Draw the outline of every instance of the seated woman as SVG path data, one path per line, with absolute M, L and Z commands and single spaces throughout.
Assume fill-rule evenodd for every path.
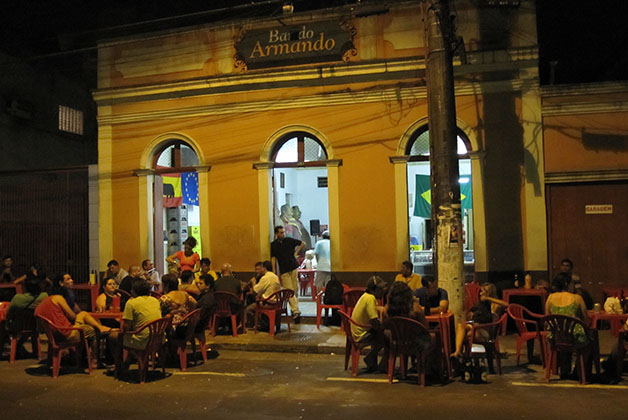
M 186 292 L 179 290 L 178 278 L 170 275 L 165 275 L 162 279 L 162 286 L 164 294 L 160 299 L 160 303 L 162 316 L 171 315 L 173 325 L 180 323 L 187 314 L 195 309 L 197 305 L 197 301 Z M 177 332 L 176 336 L 179 337 L 185 333 L 185 326 L 179 325 L 177 328 Z
M 116 292 L 117 288 L 117 284 L 112 276 L 104 280 L 102 288 L 102 293 L 97 297 L 96 302 L 96 312 L 102 312 L 111 311 L 113 303 L 114 297 L 120 297 L 120 294 Z
M 417 299 L 413 297 L 412 291 L 406 283 L 402 282 L 393 282 L 390 288 L 388 296 L 388 302 L 386 306 L 386 313 L 387 317 L 398 316 L 412 318 L 419 322 L 427 328 L 428 326 L 423 310 Z
M 547 297 L 545 308 L 546 315 L 553 314 L 566 315 L 580 319 L 588 326 L 587 309 L 584 300 L 579 294 L 571 293 L 567 291 L 572 277 L 566 273 L 560 273 L 552 280 L 552 288 L 554 292 Z M 587 340 L 584 330 L 576 328 L 574 332 L 579 339 L 583 342 Z
M 495 285 L 491 283 L 485 283 L 481 286 L 480 295 L 480 299 L 476 305 L 470 309 L 468 316 L 468 320 L 480 324 L 491 323 L 497 321 L 509 304 L 502 300 L 497 298 L 497 291 Z M 458 359 L 461 356 L 463 345 L 471 330 L 471 325 L 467 323 L 459 323 L 456 328 L 456 346 L 455 351 L 450 357 Z M 481 328 L 475 330 L 475 340 L 479 342 L 485 341 L 489 339 L 489 332 Z
M 386 306 L 386 317 L 405 317 L 413 319 L 421 323 L 424 327 L 428 328 L 428 324 L 424 314 L 422 306 L 419 304 L 418 299 L 414 297 L 411 289 L 406 282 L 395 281 L 390 287 L 388 295 L 388 302 Z M 422 352 L 427 351 L 428 356 L 432 349 L 432 339 L 430 335 L 417 337 L 417 352 Z M 428 363 L 429 366 L 438 366 L 438 363 Z
M 564 315 L 580 319 L 585 325 L 589 324 L 586 305 L 583 298 L 579 294 L 567 292 L 572 277 L 567 273 L 560 273 L 552 280 L 552 288 L 554 292 L 547 297 L 545 308 L 546 315 Z M 571 366 L 571 355 L 568 356 L 558 353 L 557 364 L 560 368 L 561 378 L 565 378 L 569 375 Z M 573 333 L 577 341 L 584 344 L 590 341 L 581 325 L 575 325 Z M 548 340 L 552 337 L 548 332 Z
M 37 307 L 35 311 L 35 315 L 47 318 L 56 326 L 61 327 L 77 327 L 83 329 L 86 337 L 91 338 L 95 336 L 95 330 L 102 332 L 109 332 L 111 328 L 104 326 L 90 315 L 88 312 L 82 311 L 77 313 L 69 306 L 67 301 L 63 294 L 65 289 L 64 287 L 55 287 L 51 292 L 51 296 L 44 299 Z M 78 331 L 74 330 L 69 331 L 65 330 L 60 331 L 66 341 L 77 341 L 81 338 Z
M 55 276 L 50 293 L 52 295 L 61 295 L 65 298 L 68 305 L 75 313 L 81 312 L 81 309 L 76 302 L 75 294 L 72 289 L 73 284 L 73 280 L 69 273 L 65 273 L 63 274 L 59 274 Z

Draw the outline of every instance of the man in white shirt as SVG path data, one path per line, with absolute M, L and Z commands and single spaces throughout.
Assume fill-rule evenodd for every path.
M 323 239 L 318 241 L 315 246 L 314 251 L 317 263 L 315 278 L 315 282 L 314 283 L 317 290 L 322 290 L 330 279 L 331 277 L 331 266 L 329 231 L 324 231 L 322 235 Z
M 146 274 L 146 278 L 149 282 L 155 291 L 159 291 L 161 289 L 161 285 L 160 278 L 159 274 L 155 268 L 153 262 L 149 259 L 145 259 L 147 260 L 142 261 L 142 268 Z
M 266 299 L 276 292 L 281 290 L 281 285 L 277 276 L 273 271 L 272 263 L 267 260 L 265 261 L 256 263 L 255 270 L 261 274 L 261 277 L 255 286 L 253 286 L 253 290 L 256 294 L 258 300 Z M 257 303 L 255 302 L 247 306 L 246 310 L 247 314 L 247 322 L 252 328 L 254 320 L 255 310 Z

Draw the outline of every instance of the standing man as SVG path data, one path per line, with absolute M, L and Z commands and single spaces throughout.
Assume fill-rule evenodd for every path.
M 284 288 L 294 290 L 295 296 L 289 299 L 290 308 L 293 315 L 293 320 L 295 324 L 300 324 L 300 311 L 298 305 L 298 299 L 295 297 L 298 291 L 297 284 L 297 272 L 298 264 L 296 259 L 305 245 L 304 242 L 286 236 L 283 226 L 274 227 L 275 239 L 271 244 L 271 255 L 273 270 L 280 274 L 281 281 Z
M 568 274 L 571 280 L 570 281 L 567 290 L 568 292 L 577 294 L 582 295 L 582 285 L 580 277 L 577 274 L 573 273 L 573 263 L 570 259 L 566 258 L 561 261 L 560 272 L 563 273 Z
M 395 277 L 395 281 L 399 281 L 404 282 L 408 285 L 413 292 L 417 289 L 421 287 L 421 282 L 422 278 L 419 274 L 413 273 L 413 264 L 409 261 L 405 261 L 401 263 L 400 273 Z
M 315 274 L 315 283 L 316 290 L 322 290 L 330 279 L 331 275 L 330 246 L 329 233 L 327 230 L 322 233 L 322 239 L 317 242 L 315 246 L 314 251 L 317 262 L 317 270 Z

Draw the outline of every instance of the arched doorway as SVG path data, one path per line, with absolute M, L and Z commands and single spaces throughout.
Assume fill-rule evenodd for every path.
M 327 168 L 327 153 L 321 141 L 311 134 L 303 131 L 294 131 L 283 135 L 275 143 L 271 153 L 271 159 L 273 163 L 271 217 L 273 225 L 270 230 L 272 242 L 274 226 L 283 225 L 287 235 L 301 240 L 306 243 L 305 250 L 312 249 L 324 231 L 329 229 L 329 224 Z
M 425 125 L 414 131 L 406 145 L 405 153 L 408 157 L 407 169 L 408 217 L 409 248 L 410 260 L 414 266 L 414 271 L 420 274 L 432 274 L 433 239 L 434 235 L 431 218 L 431 192 L 430 175 L 429 128 Z M 462 131 L 458 130 L 457 143 L 457 148 L 459 167 L 459 177 L 461 196 L 463 236 L 464 241 L 463 245 L 465 272 L 473 272 L 475 259 L 474 248 L 473 202 L 471 161 L 469 154 L 471 147 L 470 142 Z
M 194 250 L 201 255 L 202 244 L 201 231 L 201 217 L 199 205 L 199 180 L 197 170 L 199 163 L 198 156 L 192 147 L 184 141 L 179 139 L 171 139 L 163 142 L 156 148 L 153 157 L 152 167 L 154 171 L 153 196 L 153 257 L 156 269 L 161 273 L 169 272 L 164 258 L 183 249 L 183 242 L 192 235 L 198 242 Z

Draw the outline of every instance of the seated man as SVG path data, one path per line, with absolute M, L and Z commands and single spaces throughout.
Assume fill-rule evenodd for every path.
M 419 299 L 419 303 L 424 311 L 425 315 L 429 315 L 432 313 L 443 313 L 447 312 L 449 303 L 448 298 L 448 293 L 443 289 L 438 287 L 438 281 L 431 276 L 425 276 L 421 281 L 423 287 L 420 288 L 414 291 L 414 295 Z
M 28 327 L 28 325 L 23 325 L 23 321 L 27 311 L 34 311 L 39 304 L 49 295 L 45 292 L 41 292 L 41 282 L 40 278 L 32 273 L 28 273 L 24 282 L 26 293 L 16 294 L 12 299 L 6 315 L 6 330 L 11 333 L 18 332 L 21 328 Z M 22 336 L 17 346 L 17 352 L 20 356 L 27 353 L 23 347 L 23 343 L 29 336 Z M 0 338 L 0 354 L 2 351 L 2 341 Z M 0 337 L 3 335 L 0 331 Z
M 383 312 L 384 308 L 377 305 L 377 299 L 382 297 L 386 291 L 386 284 L 379 276 L 373 276 L 368 279 L 365 292 L 356 303 L 351 316 L 352 320 L 360 324 L 366 325 L 370 325 L 369 329 L 364 328 L 351 324 L 351 333 L 356 341 L 362 343 L 370 345 L 371 349 L 364 359 L 368 372 L 379 370 L 383 372 L 387 372 L 387 357 L 382 357 L 378 367 L 377 357 L 380 350 L 384 347 L 386 340 L 383 329 L 379 320 L 379 313 Z
M 272 263 L 267 260 L 262 262 L 262 266 L 256 266 L 256 272 L 258 268 L 261 275 L 260 281 L 253 287 L 253 291 L 254 291 L 258 300 L 262 300 L 267 298 L 277 291 L 281 290 L 281 285 L 277 276 L 272 270 Z M 246 310 L 248 323 L 251 326 L 253 326 L 255 311 L 257 304 L 258 303 L 254 302 L 247 306 Z
M 133 283 L 136 278 L 142 277 L 142 269 L 138 265 L 134 265 L 129 267 L 128 275 L 123 278 L 118 287 L 119 289 L 124 291 L 130 294 L 132 293 L 132 287 Z
M 182 291 L 186 292 L 192 296 L 192 297 L 197 298 L 200 296 L 201 292 L 195 283 L 193 282 L 194 278 L 194 273 L 189 270 L 185 270 L 181 273 L 180 278 L 180 283 L 178 289 Z M 209 284 L 210 288 L 213 288 L 213 280 L 210 280 L 211 284 Z
M 218 274 L 215 271 L 211 269 L 211 260 L 208 258 L 203 258 L 201 259 L 200 260 L 200 271 L 196 272 L 195 274 L 195 278 L 197 279 L 202 275 L 210 275 L 213 279 L 215 282 L 218 278 Z
M 216 303 L 214 297 L 214 292 L 209 285 L 213 283 L 213 278 L 208 274 L 204 274 L 197 279 L 195 284 L 200 291 L 200 295 L 197 301 L 197 308 L 201 310 L 199 320 L 195 332 L 199 333 L 204 331 L 208 327 L 211 316 L 216 307 Z
M 140 277 L 133 280 L 132 290 L 135 297 L 129 300 L 126 305 L 122 317 L 124 321 L 123 328 L 124 332 L 137 330 L 147 323 L 154 321 L 162 317 L 159 299 L 150 296 L 151 284 L 145 279 Z M 137 334 L 125 334 L 123 337 L 123 346 L 141 350 L 146 348 L 149 336 L 149 330 L 146 329 Z M 109 343 L 115 350 L 116 365 L 121 366 L 122 349 L 118 344 L 119 332 L 111 332 L 109 339 Z
M 395 277 L 395 281 L 405 282 L 410 288 L 413 291 L 420 288 L 422 279 L 420 275 L 413 273 L 413 264 L 409 261 L 405 261 L 401 263 L 400 273 Z
M 214 289 L 216 291 L 224 291 L 232 293 L 239 296 L 242 292 L 241 287 L 241 282 L 233 276 L 232 268 L 231 264 L 226 263 L 221 267 L 221 272 L 222 276 L 215 282 Z

